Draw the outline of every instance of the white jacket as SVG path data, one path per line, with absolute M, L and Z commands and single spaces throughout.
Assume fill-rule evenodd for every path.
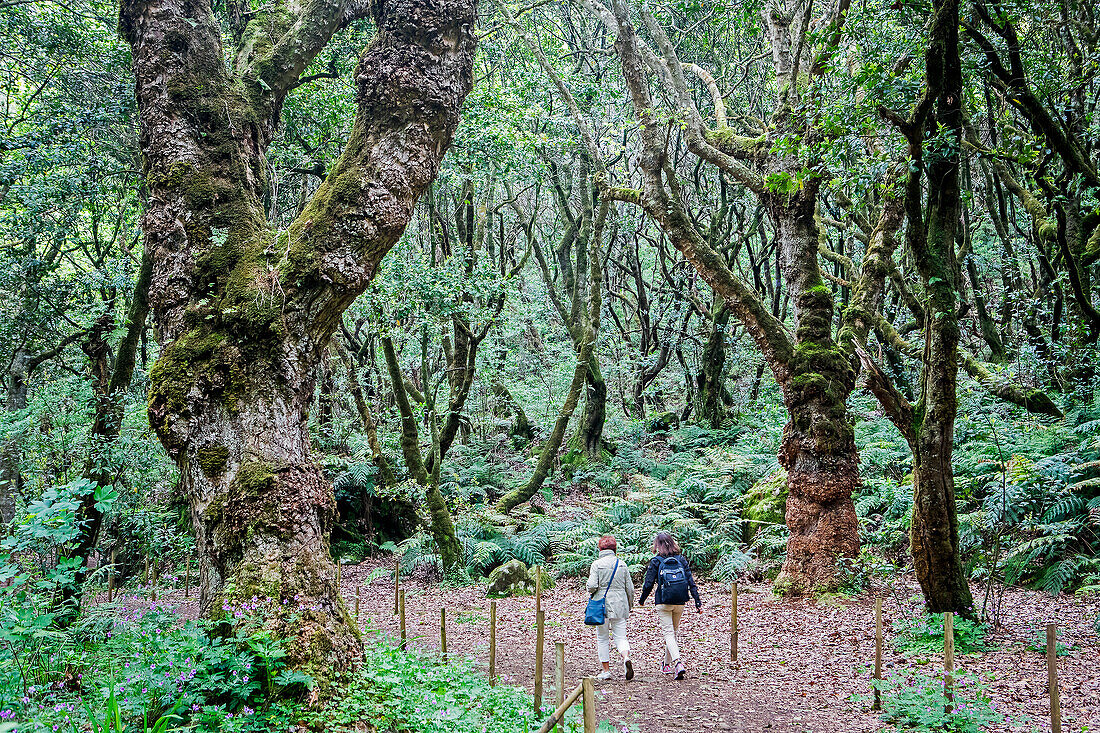
M 606 601 L 605 610 L 607 618 L 627 619 L 634 605 L 634 589 L 632 579 L 626 562 L 619 560 L 617 570 L 612 578 L 617 558 L 613 550 L 601 550 L 597 560 L 592 563 L 587 583 L 587 587 L 590 597 L 594 599 L 603 598 L 606 591 Z

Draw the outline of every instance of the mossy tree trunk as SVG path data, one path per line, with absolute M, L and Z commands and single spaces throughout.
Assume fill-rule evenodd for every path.
M 775 223 L 784 276 L 794 297 L 796 324 L 795 348 L 787 370 L 787 378 L 780 381 L 789 418 L 779 452 L 779 461 L 788 474 L 787 524 L 790 531 L 786 558 L 776 586 L 797 594 L 834 588 L 837 560 L 859 554 L 859 532 L 852 495 L 860 486 L 854 427 L 845 405 L 855 383 L 855 369 L 849 351 L 834 342 L 832 335 L 834 304 L 832 293 L 822 279 L 818 257 L 819 232 L 815 220 L 817 182 L 812 180 L 797 194 L 766 199 L 766 206 Z
M 382 336 L 383 354 L 401 421 L 401 446 L 410 478 L 424 489 L 429 518 L 429 527 L 438 550 L 444 571 L 449 571 L 461 560 L 461 547 L 456 535 L 452 518 L 446 502 L 439 489 L 439 460 L 430 465 L 424 458 L 420 446 L 418 416 L 413 412 L 392 339 Z M 432 456 L 439 454 L 440 436 L 436 416 L 431 404 L 426 404 L 429 423 L 433 426 Z M 425 389 L 425 394 L 431 400 L 431 389 Z
M 201 578 L 201 609 L 208 616 L 221 616 L 223 605 L 257 596 L 290 601 L 297 616 L 272 619 L 273 631 L 289 639 L 290 662 L 324 678 L 353 662 L 359 651 L 358 633 L 339 597 L 327 542 L 335 504 L 331 486 L 311 457 L 307 420 L 317 367 L 344 310 L 364 288 L 409 221 L 415 201 L 435 175 L 457 125 L 461 104 L 472 83 L 474 4 L 471 0 L 383 0 L 373 3 L 327 0 L 306 4 L 275 2 L 247 15 L 219 20 L 208 0 L 122 0 L 119 28 L 132 49 L 146 178 L 151 198 L 142 224 L 154 264 L 150 300 L 164 348 L 150 372 L 149 417 L 161 441 L 179 465 L 195 531 Z M 269 186 L 265 156 L 287 94 L 340 26 L 370 14 L 379 33 L 362 55 L 355 74 L 358 110 L 345 150 L 298 218 L 286 230 L 276 231 L 266 221 L 263 202 Z M 223 27 L 229 27 L 233 52 L 227 65 Z
M 494 405 L 494 413 L 513 417 L 513 423 L 509 433 L 514 439 L 528 444 L 534 437 L 534 430 L 524 410 L 505 385 L 495 377 L 491 382 L 490 387 L 492 395 L 500 402 Z
M 588 459 L 599 459 L 604 442 L 603 437 L 604 425 L 606 418 L 607 386 L 601 371 L 597 357 L 594 352 L 589 358 L 585 379 L 585 405 L 577 427 L 577 440 Z
M 711 316 L 707 324 L 707 335 L 701 355 L 701 365 L 696 380 L 699 421 L 713 429 L 721 427 L 726 415 L 726 402 L 727 394 L 724 381 L 726 354 L 726 341 L 730 312 L 721 299 L 716 297 L 711 309 Z
M 907 242 L 925 285 L 926 303 L 924 360 L 915 424 L 914 503 L 910 538 L 915 570 L 930 612 L 952 611 L 969 616 L 974 615 L 973 600 L 961 562 L 952 460 L 957 401 L 956 388 L 959 360 L 958 290 L 960 273 L 954 250 L 961 211 L 960 166 L 963 121 L 962 100 L 962 68 L 959 53 L 959 0 L 935 0 L 926 63 L 925 88 L 907 131 L 911 161 L 905 201 L 909 220 Z M 927 200 L 922 207 L 921 172 L 927 175 Z M 932 137 L 938 141 L 926 151 L 923 143 Z
M 592 241 L 594 211 L 591 178 L 587 170 L 590 161 L 582 155 L 575 171 L 564 168 L 571 186 L 563 182 L 563 167 L 553 160 L 545 159 L 559 214 L 564 224 L 564 231 L 553 252 L 556 269 L 552 272 L 547 258 L 534 236 L 534 227 L 527 227 L 530 249 L 534 252 L 548 293 L 557 313 L 565 324 L 576 354 L 587 353 L 584 380 L 577 399 L 583 396 L 585 405 L 576 427 L 575 440 L 589 459 L 598 459 L 604 443 L 603 433 L 606 416 L 607 387 L 601 371 L 597 349 L 589 340 L 598 338 L 599 320 L 591 321 L 591 297 L 599 298 L 602 281 L 592 281 L 591 266 L 603 277 L 600 261 L 590 262 L 590 257 L 598 260 L 602 253 L 599 241 Z M 577 405 L 559 414 L 566 416 L 566 427 Z M 573 391 L 572 383 L 563 406 L 569 405 Z M 556 422 L 548 445 L 552 445 L 557 431 Z M 597 331 L 588 334 L 589 325 L 595 325 Z M 580 374 L 578 366 L 574 371 L 574 380 Z M 579 199 L 579 206 L 574 207 L 573 199 Z
M 974 603 L 961 560 L 952 461 L 957 401 L 956 387 L 960 357 L 957 306 L 961 275 L 955 249 L 961 213 L 960 156 L 963 125 L 962 98 L 962 70 L 958 45 L 959 0 L 935 0 L 925 64 L 923 92 L 907 119 L 884 112 L 907 138 L 909 163 L 905 187 L 906 242 L 923 281 L 925 295 L 923 364 L 917 405 L 910 404 L 861 350 L 860 355 L 870 374 L 868 384 L 911 446 L 914 458 L 914 501 L 910 537 L 914 568 L 930 612 L 952 611 L 973 618 Z
M 584 258 L 578 257 L 578 262 L 587 266 L 578 272 L 587 272 L 587 286 L 583 291 L 574 287 L 574 325 L 571 330 L 577 350 L 577 357 L 568 391 L 550 436 L 542 446 L 534 472 L 526 484 L 509 492 L 499 500 L 498 509 L 505 514 L 536 495 L 545 482 L 564 440 L 569 423 L 578 405 L 587 377 L 589 366 L 593 360 L 601 313 L 603 276 L 600 254 L 603 231 L 609 207 L 608 200 L 601 200 L 592 223 L 581 226 L 581 241 L 587 251 Z M 536 247 L 536 254 L 547 282 L 551 283 L 545 260 Z M 579 292 L 587 292 L 587 299 L 578 306 Z M 583 195 L 592 196 L 591 186 L 584 186 Z M 557 302 L 560 311 L 564 310 L 556 296 L 552 296 Z M 591 204 L 585 203 L 585 211 L 591 211 Z M 590 221 L 593 217 L 586 213 L 584 217 Z

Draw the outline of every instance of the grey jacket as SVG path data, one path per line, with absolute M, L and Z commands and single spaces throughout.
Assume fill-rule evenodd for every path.
M 603 598 L 606 589 L 606 618 L 627 619 L 634 605 L 634 588 L 630 572 L 625 561 L 620 560 L 613 579 L 612 575 L 617 559 L 613 550 L 603 550 L 591 566 L 587 587 L 590 597 L 596 599 Z M 608 581 L 612 581 L 608 590 Z

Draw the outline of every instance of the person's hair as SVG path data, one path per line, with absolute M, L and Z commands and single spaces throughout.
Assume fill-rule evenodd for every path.
M 606 550 L 610 550 L 614 551 L 617 550 L 617 542 L 614 536 L 609 534 L 601 536 L 598 542 L 598 547 L 600 551 Z
M 670 532 L 659 532 L 655 537 L 653 545 L 653 550 L 655 554 L 667 557 L 679 555 L 681 551 L 677 543 Z

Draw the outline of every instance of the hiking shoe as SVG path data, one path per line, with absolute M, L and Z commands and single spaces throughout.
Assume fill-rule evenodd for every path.
M 604 670 L 598 674 L 596 678 L 599 680 L 604 680 L 604 681 L 612 679 L 612 673 L 608 670 Z
M 683 680 L 686 675 L 686 669 L 683 663 L 678 660 L 675 666 L 675 680 Z
M 628 660 L 624 660 L 625 676 L 626 680 L 632 680 L 634 677 L 634 671 L 631 660 L 627 659 Z
M 663 673 L 667 675 L 673 674 L 674 670 L 673 666 L 668 664 L 663 664 L 662 669 Z

